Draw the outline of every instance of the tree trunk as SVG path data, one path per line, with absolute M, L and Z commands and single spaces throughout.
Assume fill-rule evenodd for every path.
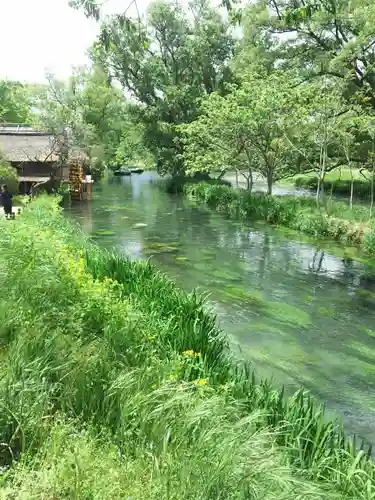
M 321 145 L 320 149 L 319 162 L 319 167 L 318 178 L 316 194 L 316 202 L 317 206 L 319 205 L 319 201 L 321 185 L 321 180 L 322 162 L 322 152 L 323 148 Z
M 252 177 L 250 174 L 249 176 L 245 176 L 246 182 L 246 190 L 251 193 L 253 185 Z
M 327 156 L 328 129 L 328 123 L 327 104 L 326 100 L 327 96 L 326 75 L 324 81 L 324 93 L 325 101 L 324 108 L 325 112 L 324 119 L 324 129 L 323 142 L 321 145 L 320 151 L 319 172 L 319 177 L 317 189 L 317 205 L 319 205 L 319 199 L 322 186 L 324 190 L 323 184 L 325 175 Z
M 373 159 L 372 169 L 371 184 L 371 194 L 370 213 L 370 217 L 372 217 L 373 208 L 374 204 L 374 177 L 375 171 L 374 173 L 375 167 L 375 163 Z
M 317 185 L 316 196 L 316 202 L 318 206 L 319 203 L 320 187 L 321 180 L 320 179 L 320 172 L 319 172 Z
M 316 196 L 316 200 L 318 207 L 319 205 L 319 201 L 321 192 L 324 200 L 324 182 L 326 167 L 326 152 L 323 152 L 323 154 L 322 163 L 320 168 L 317 187 Z
M 267 193 L 268 195 L 272 195 L 273 181 L 273 172 L 269 170 L 268 169 L 267 176 Z
M 253 184 L 253 174 L 252 169 L 249 169 L 249 172 L 247 176 L 244 172 L 240 172 L 243 177 L 245 178 L 246 182 L 246 190 L 250 192 L 250 193 L 252 192 Z
M 252 161 L 252 157 L 248 149 L 246 147 L 245 150 L 248 161 L 248 173 L 249 175 L 247 177 L 244 175 L 246 179 L 247 183 L 247 189 L 251 194 L 253 187 L 253 174 L 252 165 L 253 165 Z
M 354 187 L 354 177 L 353 175 L 351 163 L 349 161 L 349 167 L 351 179 L 350 194 L 350 209 L 354 208 L 353 207 L 353 203 Z
M 369 214 L 370 212 L 370 217 L 372 217 L 373 208 L 374 204 L 374 184 L 375 164 L 375 160 L 374 156 L 375 150 L 375 137 L 373 137 L 372 144 L 372 166 L 371 185 L 371 200 Z

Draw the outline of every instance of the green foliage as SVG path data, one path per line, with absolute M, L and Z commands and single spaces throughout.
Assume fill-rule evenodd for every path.
M 25 124 L 30 122 L 31 118 L 31 105 L 27 87 L 18 82 L 4 80 L 0 80 L 0 123 Z
M 264 73 L 260 75 L 248 74 L 247 80 L 224 97 L 213 94 L 202 103 L 202 116 L 192 123 L 181 128 L 185 135 L 186 149 L 185 153 L 186 163 L 190 171 L 201 171 L 224 170 L 234 167 L 238 169 L 245 165 L 250 173 L 254 170 L 262 174 L 267 180 L 269 194 L 274 182 L 290 175 L 294 170 L 293 162 L 296 162 L 296 155 L 288 135 L 292 135 L 303 118 L 299 109 L 297 114 L 295 104 L 298 100 L 302 107 L 304 95 L 296 87 L 293 75 L 275 72 L 270 75 Z
M 0 151 L 0 184 L 7 184 L 9 192 L 13 193 L 13 194 L 18 192 L 18 175 L 16 169 L 14 168 L 2 157 Z
M 154 167 L 154 157 L 146 148 L 143 142 L 144 128 L 142 124 L 136 120 L 136 116 L 134 114 L 133 108 L 129 108 L 129 113 L 123 123 L 123 130 L 114 156 L 110 161 L 109 166 L 113 168 L 118 168 L 119 166 L 136 165 L 150 169 Z
M 312 115 L 300 128 L 302 141 L 293 141 L 301 155 L 300 160 L 324 178 L 325 173 L 339 165 L 360 164 L 367 165 L 371 148 L 371 129 L 365 122 L 372 122 L 375 105 L 375 82 L 371 69 L 374 62 L 372 24 L 375 17 L 374 3 L 368 0 L 356 2 L 342 2 L 338 0 L 318 2 L 266 0 L 260 0 L 244 9 L 242 20 L 245 29 L 240 51 L 235 58 L 236 69 L 244 78 L 253 64 L 271 73 L 277 68 L 294 73 L 299 79 L 299 84 L 303 92 L 315 89 L 309 100 L 307 116 Z M 296 107 L 301 108 L 300 103 L 296 101 Z
M 373 32 L 375 9 L 372 1 L 344 2 L 337 0 L 316 3 L 303 0 L 258 0 L 245 7 L 237 7 L 235 2 L 225 2 L 231 24 L 241 24 L 241 34 L 236 34 L 206 2 L 198 0 L 192 5 L 192 19 L 177 4 L 153 3 L 146 19 L 131 19 L 123 15 L 114 16 L 101 24 L 101 36 L 92 54 L 142 105 L 137 108 L 137 116 L 143 125 L 143 140 L 146 147 L 155 156 L 160 173 L 183 174 L 186 166 L 188 171 L 211 171 L 216 169 L 237 168 L 246 178 L 251 191 L 254 170 L 267 179 L 269 193 L 275 180 L 301 172 L 315 171 L 320 179 L 317 194 L 327 172 L 341 165 L 361 164 L 372 171 L 371 153 L 373 144 L 372 126 L 375 95 Z M 97 18 L 99 6 L 95 1 L 77 0 L 75 6 L 84 8 L 87 15 Z M 228 101 L 218 99 L 230 93 Z
M 277 33 L 293 32 L 299 43 L 295 43 L 295 38 L 289 37 L 283 37 L 277 47 L 278 55 L 282 61 L 284 67 L 299 67 L 301 73 L 306 80 L 324 75 L 333 76 L 341 79 L 345 85 L 345 95 L 352 98 L 357 92 L 360 102 L 364 98 L 369 99 L 374 105 L 375 85 L 372 69 L 375 59 L 373 49 L 373 25 L 375 17 L 375 6 L 371 0 L 361 0 L 357 2 L 349 2 L 337 0 L 316 2 L 300 0 L 290 0 L 282 1 L 264 0 L 257 2 L 263 6 L 263 14 L 258 17 L 258 30 L 262 33 L 268 33 L 270 29 Z M 266 12 L 267 7 L 271 8 Z
M 167 2 L 152 2 L 145 19 L 131 19 L 123 15 L 115 15 L 101 24 L 101 35 L 92 52 L 94 59 L 100 61 L 108 70 L 139 103 L 137 115 L 143 126 L 143 137 L 145 146 L 156 158 L 158 170 L 162 174 L 168 173 L 175 175 L 182 173 L 184 169 L 182 154 L 183 148 L 177 126 L 183 123 L 189 123 L 199 115 L 199 99 L 215 91 L 223 91 L 225 82 L 231 81 L 231 73 L 228 64 L 234 45 L 229 24 L 223 20 L 219 14 L 204 1 L 196 1 L 191 6 L 193 17 L 182 10 L 178 4 Z
M 100 14 L 100 7 L 97 3 L 96 0 L 69 0 L 69 5 L 74 8 L 77 9 L 82 7 L 84 11 L 86 16 L 94 18 L 95 20 L 99 20 Z
M 187 194 L 203 201 L 214 208 L 243 219 L 250 219 L 263 220 L 272 224 L 283 225 L 308 234 L 314 236 L 331 238 L 349 244 L 359 244 L 368 254 L 374 252 L 369 243 L 373 230 L 368 209 L 360 206 L 351 211 L 344 203 L 332 202 L 327 205 L 327 211 L 325 212 L 318 208 L 314 199 L 310 197 L 272 197 L 261 194 L 257 195 L 252 195 L 243 190 L 237 190 L 223 186 L 213 186 L 206 183 L 187 185 L 185 190 Z
M 228 353 L 228 344 L 199 296 L 182 292 L 148 262 L 132 262 L 91 245 L 61 213 L 56 198 L 41 197 L 29 206 L 16 222 L 3 221 L 0 268 L 3 278 L 0 303 L 2 356 L 0 371 L 0 429 L 2 466 L 11 468 L 1 479 L 4 498 L 26 499 L 49 497 L 103 498 L 114 497 L 190 499 L 247 499 L 254 496 L 271 500 L 297 498 L 366 500 L 373 495 L 375 467 L 364 451 L 357 452 L 354 443 L 345 439 L 340 425 L 328 420 L 323 409 L 301 390 L 291 398 L 273 389 L 266 380 L 257 382 L 249 366 L 238 366 Z
M 335 0 L 317 3 L 298 0 L 258 0 L 245 7 L 225 2 L 231 24 L 241 23 L 240 33 L 236 33 L 225 19 L 203 0 L 196 0 L 191 7 L 193 16 L 189 16 L 178 4 L 162 2 L 152 4 L 146 18 L 129 19 L 126 14 L 113 16 L 101 23 L 101 34 L 92 51 L 92 57 L 136 99 L 135 117 L 141 124 L 142 144 L 155 158 L 159 173 L 179 176 L 187 172 L 224 170 L 233 167 L 244 175 L 251 192 L 254 171 L 266 179 L 270 193 L 274 181 L 297 173 L 316 172 L 319 179 L 317 195 L 327 172 L 341 165 L 361 164 L 372 172 L 371 154 L 373 147 L 372 123 L 375 106 L 375 82 L 372 69 L 374 61 L 372 24 L 375 19 L 374 3 L 368 0 L 351 3 Z M 84 9 L 87 15 L 98 18 L 99 4 L 89 1 L 82 0 L 73 2 Z M 127 156 L 119 152 L 119 158 Z
M 49 76 L 49 86 L 42 88 L 36 102 L 40 112 L 35 117 L 36 127 L 48 130 L 53 133 L 61 150 L 79 148 L 85 152 L 89 158 L 91 171 L 95 173 L 103 170 L 105 164 L 109 165 L 113 164 L 126 154 L 131 158 L 145 150 L 139 146 L 141 134 L 139 128 L 132 118 L 131 110 L 124 98 L 122 91 L 111 84 L 108 80 L 108 76 L 100 65 L 95 65 L 92 70 L 82 69 L 72 76 L 68 82 L 59 82 Z M 67 129 L 69 132 L 67 141 L 66 136 Z
M 172 194 L 183 193 L 186 185 L 188 184 L 199 183 L 203 181 L 210 184 L 215 185 L 220 185 L 231 186 L 230 182 L 223 179 L 212 178 L 207 174 L 203 172 L 198 172 L 194 174 L 187 176 L 179 176 L 171 177 L 167 179 L 160 182 L 161 187 L 165 189 L 167 192 Z

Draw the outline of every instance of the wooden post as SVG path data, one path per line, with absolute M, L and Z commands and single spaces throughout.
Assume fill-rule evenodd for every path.
M 91 190 L 92 186 L 91 182 L 87 182 L 89 183 L 86 183 L 86 198 L 87 200 L 91 200 Z

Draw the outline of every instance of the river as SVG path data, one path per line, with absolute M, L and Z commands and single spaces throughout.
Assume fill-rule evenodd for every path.
M 94 185 L 92 201 L 75 204 L 69 209 L 71 214 L 98 244 L 108 248 L 115 247 L 132 258 L 151 258 L 155 265 L 188 291 L 195 287 L 209 295 L 208 302 L 217 315 L 220 325 L 230 338 L 234 350 L 238 356 L 252 360 L 258 372 L 274 378 L 275 385 L 285 384 L 289 391 L 302 384 L 327 405 L 328 409 L 342 416 L 346 429 L 375 444 L 375 271 L 369 262 L 352 259 L 343 250 L 328 243 L 311 242 L 295 234 L 262 224 L 244 224 L 233 221 L 186 198 L 166 194 L 156 185 L 154 174 L 146 172 L 132 177 L 110 178 Z

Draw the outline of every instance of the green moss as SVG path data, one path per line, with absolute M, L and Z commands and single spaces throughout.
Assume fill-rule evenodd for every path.
M 266 306 L 266 303 L 261 293 L 254 290 L 250 292 L 243 289 L 239 287 L 235 287 L 230 285 L 227 285 L 223 287 L 226 297 L 234 299 L 239 300 L 259 306 Z
M 164 253 L 173 253 L 177 251 L 178 249 L 177 247 L 168 245 L 164 243 L 160 242 L 151 242 L 147 241 L 144 246 L 143 248 L 143 252 L 147 254 Z
M 94 235 L 97 236 L 112 236 L 116 233 L 114 231 L 106 229 L 100 229 L 96 231 L 95 231 Z
M 301 327 L 307 326 L 311 324 L 311 319 L 309 314 L 302 310 L 298 308 L 288 304 L 274 301 L 267 301 L 267 308 L 266 313 L 272 316 L 280 321 L 295 324 Z
M 213 270 L 212 275 L 216 278 L 221 279 L 227 281 L 233 281 L 242 280 L 242 277 L 238 275 L 238 273 L 229 269 L 221 269 L 223 270 L 217 269 Z

